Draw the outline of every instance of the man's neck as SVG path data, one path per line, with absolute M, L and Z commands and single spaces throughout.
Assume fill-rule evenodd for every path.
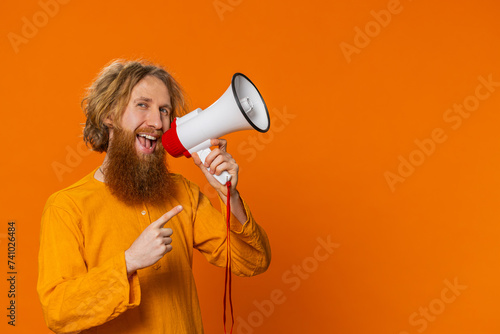
M 106 166 L 107 160 L 107 155 L 99 168 L 98 168 L 94 174 L 94 178 L 99 181 L 104 183 L 105 182 L 104 179 L 105 168 L 102 166 Z

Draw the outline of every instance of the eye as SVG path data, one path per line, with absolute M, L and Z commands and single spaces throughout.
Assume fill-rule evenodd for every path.
M 169 113 L 169 109 L 165 108 L 160 108 L 160 112 L 165 115 L 168 115 Z
M 147 104 L 143 103 L 139 103 L 136 105 L 142 108 L 147 108 Z

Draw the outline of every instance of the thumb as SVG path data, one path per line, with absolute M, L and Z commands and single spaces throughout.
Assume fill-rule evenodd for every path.
M 192 158 L 194 163 L 195 163 L 195 165 L 199 166 L 203 163 L 202 162 L 197 152 L 193 152 L 191 155 Z
M 202 161 L 197 152 L 193 152 L 192 157 L 193 160 L 196 166 L 198 166 L 206 177 L 210 177 L 212 176 L 206 167 L 204 166 Z
M 161 228 L 172 218 L 183 210 L 183 207 L 180 205 L 178 205 L 163 215 L 157 220 L 155 222 L 151 223 L 152 226 L 156 228 Z

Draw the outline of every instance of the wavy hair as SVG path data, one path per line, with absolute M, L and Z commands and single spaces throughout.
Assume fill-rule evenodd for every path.
M 110 115 L 113 120 L 113 126 L 118 128 L 125 108 L 129 101 L 133 87 L 146 76 L 150 75 L 162 80 L 166 86 L 170 95 L 172 108 L 171 121 L 175 117 L 181 116 L 187 113 L 188 108 L 182 88 L 172 76 L 162 67 L 143 60 L 128 61 L 126 60 L 114 60 L 110 64 L 103 68 L 89 88 L 88 88 L 85 96 L 82 100 L 81 105 L 86 117 L 86 121 L 83 132 L 83 138 L 85 143 L 93 150 L 99 152 L 106 152 L 109 144 L 109 128 L 104 122 Z

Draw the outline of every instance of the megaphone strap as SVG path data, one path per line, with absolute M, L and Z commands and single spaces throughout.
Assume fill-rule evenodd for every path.
M 226 184 L 227 190 L 227 201 L 226 208 L 227 206 L 226 217 L 227 234 L 226 245 L 226 260 L 225 283 L 224 293 L 223 308 L 223 315 L 224 333 L 226 333 L 226 291 L 228 291 L 229 301 L 231 316 L 231 326 L 230 333 L 232 333 L 234 322 L 233 307 L 232 303 L 231 290 L 231 258 L 230 235 L 230 218 L 231 214 L 230 201 L 230 192 L 231 182 L 227 180 Z

